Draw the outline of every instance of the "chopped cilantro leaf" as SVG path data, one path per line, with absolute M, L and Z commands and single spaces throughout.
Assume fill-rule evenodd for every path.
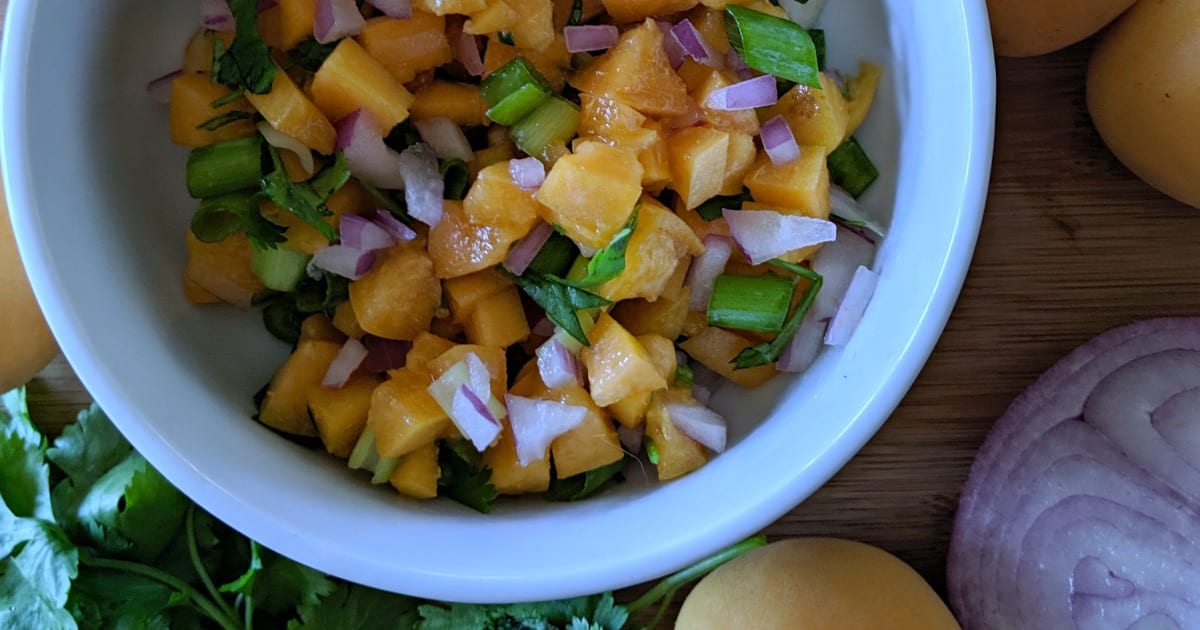
M 272 172 L 264 176 L 261 182 L 262 190 L 274 203 L 298 216 L 332 242 L 337 238 L 337 231 L 323 219 L 331 213 L 324 207 L 324 201 L 311 187 L 291 182 L 283 165 L 277 148 L 268 146 L 273 166 Z
M 569 13 L 567 24 L 570 25 L 577 25 L 581 24 L 583 20 L 584 0 L 573 0 L 570 15 Z
M 626 251 L 632 236 L 636 228 L 638 219 L 638 209 L 635 208 L 627 224 L 614 237 L 610 244 L 597 252 L 588 262 L 586 275 L 580 280 L 573 282 L 575 286 L 582 288 L 589 288 L 597 286 L 615 278 L 626 268 Z
M 480 455 L 466 439 L 444 440 L 440 443 L 438 462 L 441 469 L 441 475 L 438 481 L 439 493 L 480 512 L 485 514 L 491 511 L 492 504 L 498 495 L 495 486 L 490 483 L 491 470 L 482 465 Z
M 314 37 L 309 37 L 298 44 L 292 54 L 295 63 L 309 72 L 316 72 L 336 47 L 337 41 L 324 44 L 318 43 Z
M 752 199 L 748 191 L 744 190 L 741 194 L 714 197 L 700 205 L 694 210 L 706 221 L 713 221 L 721 217 L 723 209 L 741 209 L 743 204 Z
M 235 18 L 236 26 L 235 37 L 228 50 L 223 50 L 219 43 L 215 44 L 213 75 L 215 81 L 232 89 L 244 89 L 256 94 L 265 94 L 269 92 L 278 70 L 270 55 L 269 49 L 259 33 L 257 22 L 258 12 L 258 0 L 226 0 Z
M 468 164 L 460 159 L 453 158 L 440 161 L 440 171 L 445 181 L 445 190 L 444 195 L 446 199 L 462 201 L 465 197 L 470 184 Z
M 232 111 L 208 119 L 196 126 L 196 128 L 208 131 L 215 131 L 227 125 L 240 120 L 247 120 L 253 118 L 253 114 L 241 111 Z
M 584 345 L 590 345 L 576 311 L 602 307 L 610 305 L 610 301 L 600 296 L 578 287 L 567 281 L 552 275 L 545 275 L 527 271 L 523 276 L 512 276 L 513 281 L 536 303 L 541 306 L 551 320 Z
M 607 465 L 566 478 L 557 478 L 552 481 L 549 488 L 545 494 L 546 499 L 553 502 L 569 502 L 583 500 L 612 485 L 623 481 L 622 471 L 631 458 L 625 457 Z
M 408 597 L 380 591 L 367 587 L 343 582 L 331 593 L 312 604 L 304 604 L 298 607 L 299 620 L 289 621 L 288 630 L 390 630 L 416 628 L 420 619 L 416 601 Z

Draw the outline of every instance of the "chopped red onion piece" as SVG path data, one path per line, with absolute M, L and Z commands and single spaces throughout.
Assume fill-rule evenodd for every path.
M 523 467 L 544 458 L 553 440 L 580 425 L 587 417 L 588 409 L 582 406 L 570 405 L 556 401 L 529 398 L 507 394 L 505 398 L 519 463 Z
M 687 436 L 704 446 L 715 452 L 721 452 L 725 450 L 726 444 L 726 422 L 721 415 L 704 407 L 684 404 L 671 403 L 666 405 L 667 414 L 676 427 Z
M 727 111 L 735 111 L 752 109 L 774 105 L 778 100 L 778 95 L 775 76 L 765 74 L 738 83 L 714 90 L 707 99 L 706 106 L 713 109 Z
M 370 271 L 374 266 L 376 259 L 375 251 L 363 251 L 343 245 L 331 245 L 316 252 L 311 262 L 313 266 L 352 280 L 357 280 Z
M 471 76 L 480 77 L 485 73 L 485 67 L 481 55 L 479 47 L 478 40 L 475 35 L 463 32 L 455 38 L 455 52 L 457 57 Z
M 406 242 L 414 240 L 418 235 L 414 230 L 402 222 L 394 215 L 389 211 L 385 209 L 377 209 L 374 220 L 374 223 L 383 229 L 397 242 Z
M 555 334 L 555 324 L 547 317 L 542 317 L 531 329 L 532 334 L 542 337 L 549 337 Z
M 571 385 L 577 385 L 582 383 L 583 379 L 579 362 L 574 354 L 556 338 L 552 337 L 536 349 L 538 371 L 545 385 L 551 389 L 557 389 Z
M 482 452 L 487 449 L 500 433 L 502 429 L 501 423 L 496 419 L 487 406 L 465 383 L 454 392 L 449 415 L 453 422 L 463 435 L 469 439 L 478 451 Z
M 724 270 L 732 253 L 732 241 L 723 235 L 710 234 L 704 238 L 705 251 L 693 260 L 687 274 L 685 282 L 691 289 L 690 303 L 689 308 L 693 311 L 703 311 L 707 309 L 708 305 L 716 279 Z
M 756 265 L 796 249 L 833 241 L 837 235 L 837 225 L 829 221 L 805 216 L 787 215 L 770 210 L 735 210 L 725 209 L 723 213 L 733 239 L 750 262 Z
M 535 258 L 542 247 L 553 233 L 553 226 L 540 220 L 532 231 L 512 246 L 504 262 L 505 268 L 515 275 L 522 275 Z
M 639 426 L 635 428 L 629 428 L 622 425 L 617 426 L 618 437 L 621 444 L 628 452 L 635 455 L 642 450 L 645 435 L 644 426 Z
M 412 345 L 412 341 L 402 340 L 396 340 L 379 337 L 372 335 L 365 335 L 361 340 L 368 352 L 362 366 L 368 372 L 377 373 L 405 367 L 407 355 Z
M 390 233 L 380 226 L 361 216 L 350 214 L 341 216 L 339 229 L 342 245 L 363 251 L 382 249 L 393 246 L 397 243 Z
M 760 126 L 760 136 L 764 149 L 774 165 L 781 166 L 789 163 L 800 157 L 800 148 L 789 125 L 782 115 L 777 115 Z
M 492 395 L 491 382 L 491 375 L 486 365 L 476 353 L 472 352 L 466 355 L 464 359 L 468 370 L 468 380 L 466 384 L 478 398 L 485 400 Z
M 444 212 L 444 181 L 440 173 L 437 159 L 431 149 L 422 143 L 418 143 L 406 149 L 400 154 L 399 169 L 405 185 L 405 197 L 409 214 L 415 219 L 431 227 L 435 227 L 442 219 Z
M 370 184 L 387 189 L 404 189 L 404 181 L 400 172 L 400 156 L 384 143 L 382 129 L 376 118 L 364 109 L 358 109 L 340 121 L 337 127 L 337 148 L 341 150 L 346 159 L 348 168 L 354 176 Z
M 387 16 L 394 18 L 405 19 L 413 17 L 413 9 L 411 0 L 370 0 L 370 3 Z
M 176 70 L 152 80 L 147 85 L 147 91 L 153 101 L 159 104 L 169 104 L 171 99 L 171 95 L 173 80 L 182 74 L 182 70 Z
M 523 190 L 530 191 L 538 189 L 544 182 L 546 175 L 545 164 L 533 156 L 520 159 L 512 159 L 509 163 L 509 171 L 514 183 Z
M 356 369 L 361 365 L 368 354 L 367 348 L 357 339 L 348 338 L 329 366 L 322 380 L 322 386 L 328 388 L 339 389 L 344 386 Z
M 658 20 L 657 24 L 664 37 L 664 50 L 673 69 L 678 70 L 684 62 L 686 54 L 679 42 L 671 33 L 673 25 L 665 20 Z
M 569 53 L 588 52 L 607 49 L 612 47 L 618 42 L 619 32 L 615 25 L 582 25 L 580 26 L 565 26 L 563 32 L 567 49 Z
M 314 36 L 318 43 L 325 44 L 350 36 L 355 35 L 365 26 L 365 21 L 357 5 L 355 0 L 316 0 L 316 8 L 314 30 Z
M 315 172 L 316 166 L 312 150 L 294 138 L 276 129 L 265 121 L 259 121 L 256 127 L 265 140 L 271 145 L 277 148 L 289 151 L 296 155 L 299 159 L 306 175 L 311 175 Z
M 461 128 L 447 117 L 440 116 L 413 122 L 414 126 L 424 141 L 440 159 L 458 159 L 465 162 L 473 159 L 474 153 Z
M 739 55 L 732 46 L 727 53 L 726 58 L 726 66 L 730 69 L 742 80 L 747 80 L 754 77 L 752 70 Z
M 714 52 L 711 46 L 691 21 L 685 18 L 675 25 L 671 30 L 671 36 L 675 39 L 686 54 L 701 64 L 716 68 L 722 67 L 723 59 Z
M 200 8 L 202 24 L 205 29 L 220 31 L 233 31 L 236 26 L 235 19 L 226 1 L 227 0 L 200 0 Z
M 829 323 L 824 340 L 825 344 L 834 346 L 845 345 L 860 321 L 873 295 L 878 283 L 878 275 L 864 266 L 859 266 L 856 270 L 848 287 L 845 292 L 837 309 Z

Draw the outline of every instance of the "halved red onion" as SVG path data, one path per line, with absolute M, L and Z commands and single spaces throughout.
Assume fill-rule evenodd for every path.
M 576 356 L 556 338 L 552 337 L 535 350 L 538 370 L 544 384 L 551 389 L 557 389 L 571 385 L 577 385 L 583 382 L 581 366 Z
M 706 106 L 712 109 L 727 111 L 735 111 L 752 109 L 774 105 L 778 100 L 778 94 L 776 86 L 776 80 L 774 76 L 765 74 L 715 90 L 707 98 Z
M 723 213 L 732 237 L 751 264 L 760 264 L 770 259 L 800 248 L 832 241 L 837 237 L 837 225 L 824 219 L 779 213 L 771 210 L 735 210 L 725 209 Z
M 686 53 L 676 38 L 672 35 L 671 31 L 673 27 L 671 23 L 664 20 L 658 20 L 657 24 L 664 37 L 664 50 L 673 69 L 678 70 L 682 65 L 686 57 Z
M 337 147 L 344 155 L 349 169 L 354 176 L 370 184 L 387 189 L 404 189 L 404 181 L 400 171 L 400 155 L 384 144 L 382 127 L 371 113 L 363 109 L 359 109 L 342 119 L 337 126 Z
M 361 340 L 368 352 L 367 356 L 362 365 L 363 369 L 369 372 L 376 373 L 402 368 L 406 365 L 407 355 L 412 346 L 412 342 L 405 340 L 396 340 L 379 337 L 372 335 L 365 335 Z
M 717 55 L 705 38 L 689 19 L 684 18 L 671 29 L 671 36 L 675 39 L 686 54 L 701 64 L 716 68 L 723 67 L 723 58 Z
M 363 217 L 351 214 L 345 214 L 340 218 L 339 229 L 341 244 L 362 251 L 382 249 L 395 245 L 396 241 L 389 232 L 382 227 Z
M 310 264 L 314 267 L 328 271 L 351 280 L 357 280 L 370 271 L 374 266 L 377 254 L 373 251 L 364 251 L 343 245 L 331 245 L 316 252 Z
M 992 429 L 977 456 L 962 493 L 952 535 L 948 568 L 948 587 L 951 603 L 966 628 L 1017 627 L 1055 628 L 1064 627 L 1093 628 L 1196 627 L 1200 622 L 1200 508 L 1200 420 L 1200 318 L 1172 318 L 1143 321 L 1104 333 L 1063 358 L 1017 398 Z
M 847 191 L 838 185 L 834 184 L 830 186 L 831 213 L 835 218 L 839 218 L 854 227 L 860 226 L 881 237 L 886 235 L 886 230 L 878 220 L 868 214 L 858 201 Z M 867 234 L 863 237 L 870 238 Z
M 370 3 L 387 16 L 394 18 L 405 19 L 413 17 L 413 9 L 411 0 L 370 0 Z
M 711 233 L 704 238 L 705 252 L 693 259 L 684 282 L 691 288 L 691 294 L 689 308 L 693 311 L 703 311 L 707 309 L 716 278 L 723 272 L 732 254 L 733 242 L 727 237 Z
M 314 36 L 318 43 L 325 44 L 350 36 L 355 35 L 365 26 L 365 21 L 359 9 L 355 0 L 316 0 L 316 9 L 314 27 Z
M 405 185 L 405 196 L 409 215 L 431 227 L 435 227 L 442 219 L 444 212 L 444 193 L 445 185 L 439 170 L 437 159 L 432 150 L 422 143 L 416 143 L 403 151 L 399 157 L 399 170 Z
M 508 394 L 505 398 L 519 463 L 523 467 L 544 458 L 553 440 L 580 425 L 586 418 L 589 411 L 586 407 L 566 404 L 562 402 L 530 398 Z
M 259 132 L 268 143 L 277 148 L 289 151 L 296 155 L 299 159 L 306 176 L 315 173 L 316 165 L 312 150 L 294 138 L 277 130 L 265 121 L 259 121 L 256 126 Z
M 878 274 L 863 266 L 859 266 L 856 270 L 851 281 L 844 294 L 837 309 L 829 323 L 824 339 L 824 344 L 836 346 L 846 345 L 862 317 L 876 289 L 879 278 Z
M 630 428 L 620 424 L 617 428 L 618 438 L 623 448 L 628 452 L 635 455 L 641 451 L 644 441 L 645 433 L 644 426 L 639 426 L 634 428 Z
M 473 159 L 474 153 L 468 140 L 460 127 L 448 118 L 443 116 L 439 116 L 426 119 L 415 121 L 414 126 L 424 141 L 433 151 L 436 156 L 441 159 L 459 159 L 465 162 Z
M 613 25 L 581 25 L 564 27 L 563 32 L 567 49 L 569 53 L 588 52 L 607 49 L 616 45 L 619 35 L 617 27 Z
M 514 183 L 523 190 L 530 191 L 536 190 L 544 183 L 546 175 L 545 164 L 533 156 L 520 159 L 512 159 L 509 163 L 509 172 Z
M 499 435 L 502 429 L 501 423 L 492 413 L 487 406 L 465 383 L 454 392 L 449 415 L 452 421 L 462 434 L 469 439 L 478 451 L 484 452 Z
M 322 386 L 327 388 L 338 389 L 342 388 L 368 355 L 368 350 L 361 342 L 353 338 L 348 338 L 329 366 L 322 380 Z
M 236 26 L 235 19 L 228 5 L 226 0 L 200 0 L 200 11 L 203 28 L 218 31 L 233 31 Z
M 480 77 L 485 73 L 485 67 L 480 52 L 478 40 L 475 35 L 463 32 L 460 32 L 454 41 L 454 47 L 456 56 L 471 76 Z
M 782 115 L 778 115 L 763 123 L 760 127 L 760 136 L 764 149 L 774 165 L 781 166 L 789 163 L 800 157 L 801 150 L 789 125 Z
M 397 242 L 407 242 L 415 239 L 418 235 L 413 229 L 403 223 L 394 215 L 389 211 L 385 209 L 377 209 L 374 218 L 374 223 L 386 231 Z
M 182 74 L 182 70 L 176 70 L 152 80 L 147 85 L 147 92 L 153 101 L 159 104 L 169 104 L 171 99 L 171 95 L 173 80 Z
M 666 411 L 671 421 L 679 430 L 692 439 L 715 452 L 724 452 L 726 445 L 726 422 L 720 414 L 701 406 L 674 403 L 666 404 Z
M 519 276 L 525 272 L 538 253 L 553 233 L 553 226 L 543 221 L 539 221 L 529 233 L 512 246 L 503 264 L 512 273 Z

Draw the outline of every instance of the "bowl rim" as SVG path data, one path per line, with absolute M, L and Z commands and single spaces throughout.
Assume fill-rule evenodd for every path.
M 610 558 L 586 569 L 599 572 L 603 577 L 590 576 L 580 568 L 564 567 L 561 573 L 515 585 L 484 575 L 472 586 L 471 601 L 498 602 L 564 597 L 640 583 L 696 560 L 700 554 L 756 532 L 780 517 L 826 482 L 852 458 L 880 428 L 905 395 L 929 357 L 951 313 L 966 276 L 982 219 L 990 170 L 995 120 L 995 66 L 984 0 L 970 0 L 959 4 L 969 57 L 962 80 L 969 84 L 970 134 L 964 141 L 964 178 L 947 182 L 946 199 L 961 208 L 948 251 L 939 262 L 936 288 L 924 301 L 926 311 L 896 365 L 897 378 L 890 379 L 864 407 L 860 418 L 840 436 L 836 454 L 828 454 L 807 468 L 804 480 L 783 479 L 764 490 L 752 516 L 725 519 L 663 545 L 641 551 L 637 566 L 619 566 Z M 30 50 L 36 2 L 16 0 L 10 4 L 0 49 L 0 158 L 18 247 L 40 305 L 69 362 L 93 396 L 117 416 L 134 409 L 115 375 L 89 353 L 89 343 L 63 293 L 61 282 L 49 264 L 51 255 L 39 230 L 31 169 L 19 158 L 30 139 L 23 125 L 25 101 L 19 96 L 27 78 L 25 61 Z M 270 531 L 255 521 L 254 506 L 223 488 L 218 488 L 149 426 L 142 422 L 118 422 L 121 431 L 166 476 L 202 506 L 267 545 L 331 573 L 380 587 L 433 598 L 464 600 L 462 586 L 467 576 L 429 572 L 408 574 L 406 582 L 362 575 L 334 545 L 298 548 L 294 530 Z

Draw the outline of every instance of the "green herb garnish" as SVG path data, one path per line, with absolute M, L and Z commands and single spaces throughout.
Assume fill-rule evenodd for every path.
M 610 464 L 569 477 L 552 480 L 549 488 L 544 495 L 547 500 L 554 502 L 571 502 L 585 499 L 616 483 L 620 483 L 624 479 L 621 472 L 632 458 L 625 457 Z
M 557 277 L 527 271 L 523 276 L 511 276 L 514 282 L 536 303 L 543 308 L 550 319 L 574 338 L 584 345 L 590 345 L 582 325 L 579 320 L 578 311 L 608 306 L 613 302 Z
M 207 131 L 215 131 L 227 125 L 240 120 L 245 120 L 252 119 L 254 115 L 250 113 L 241 111 L 232 111 L 208 119 L 195 127 Z
M 273 170 L 261 179 L 260 184 L 263 191 L 275 204 L 299 217 L 331 241 L 337 239 L 337 231 L 323 218 L 332 214 L 324 205 L 324 199 L 314 191 L 312 187 L 291 182 L 281 160 L 278 149 L 268 145 Z
M 257 22 L 258 12 L 258 0 L 226 0 L 237 24 L 235 37 L 227 51 L 223 50 L 220 43 L 216 39 L 213 70 L 214 81 L 236 90 L 244 89 L 256 94 L 267 94 L 271 88 L 278 69 L 271 57 L 269 49 L 259 33 Z
M 316 72 L 336 47 L 337 41 L 324 44 L 318 43 L 314 37 L 309 37 L 298 44 L 291 55 L 296 64 L 309 72 Z
M 441 475 L 438 481 L 439 495 L 444 495 L 481 513 L 489 513 L 498 494 L 494 485 L 490 484 L 491 470 L 482 464 L 480 454 L 467 439 L 450 439 L 439 442 L 438 462 L 441 469 Z
M 594 287 L 614 279 L 624 271 L 626 264 L 626 251 L 637 225 L 639 208 L 635 208 L 627 223 L 614 237 L 610 244 L 594 254 L 587 264 L 585 276 L 572 284 L 581 288 L 589 288 Z
M 467 163 L 460 159 L 454 158 L 440 161 L 440 171 L 445 183 L 444 198 L 452 200 L 463 200 L 467 194 L 470 184 L 469 178 L 470 174 Z
M 794 337 L 823 283 L 822 276 L 805 267 L 777 259 L 772 259 L 769 264 L 807 279 L 811 282 L 791 316 L 784 325 L 781 332 L 771 341 L 746 348 L 737 354 L 732 361 L 736 369 L 745 369 L 776 362 Z
M 844 189 L 857 199 L 879 176 L 879 172 L 855 138 L 851 137 L 835 150 L 829 154 L 827 161 L 831 181 Z
M 752 198 L 748 190 L 743 190 L 743 192 L 735 195 L 719 196 L 710 199 L 699 206 L 695 210 L 705 221 L 712 221 L 722 217 L 724 209 L 736 209 L 740 210 L 742 206 L 746 201 L 750 201 Z
M 804 28 L 794 22 L 740 6 L 732 5 L 726 7 L 726 33 L 732 47 L 748 66 L 761 72 L 821 90 L 817 53 L 812 37 Z

